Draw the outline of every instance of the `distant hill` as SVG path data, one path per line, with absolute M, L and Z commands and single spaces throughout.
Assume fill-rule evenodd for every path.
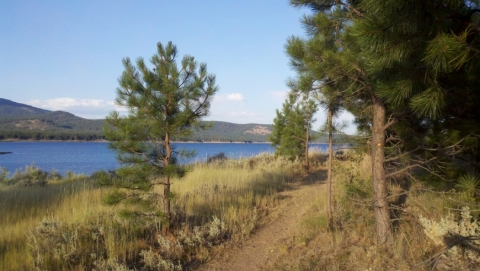
M 38 108 L 28 105 L 14 102 L 6 99 L 0 98 L 0 117 L 19 116 L 33 115 L 49 113 L 50 111 Z
M 99 140 L 104 139 L 102 128 L 104 121 L 103 119 L 91 120 L 93 119 L 85 119 L 63 111 L 52 111 L 46 110 L 0 98 L 0 140 L 16 139 L 25 140 Z M 272 131 L 272 124 L 236 124 L 227 122 L 215 121 L 210 121 L 211 129 L 195 131 L 190 137 L 174 138 L 174 140 L 181 141 L 197 141 L 246 142 L 268 142 L 268 136 Z M 313 132 L 317 137 L 316 142 L 327 142 L 326 137 Z
M 31 115 L 9 116 L 0 116 L 0 130 L 38 130 L 42 131 L 51 130 L 65 130 L 88 131 L 101 132 L 101 128 L 104 120 L 94 120 L 84 119 L 67 112 L 61 111 L 46 111 L 49 113 Z
M 0 98 L 0 139 L 24 139 L 47 140 L 95 140 L 104 138 L 102 132 L 103 119 L 96 120 L 84 119 L 67 112 L 61 111 L 50 111 Z M 239 124 L 211 121 L 212 126 L 210 129 L 202 131 L 194 131 L 193 135 L 185 138 L 177 138 L 174 140 L 185 141 L 244 141 L 267 142 L 267 135 L 271 133 L 272 126 L 261 124 Z
M 92 120 L 81 118 L 70 113 L 62 111 L 52 111 L 46 110 L 0 98 L 0 139 L 23 139 L 46 140 L 94 140 L 103 139 L 102 130 L 103 120 Z
M 178 140 L 203 141 L 226 141 L 224 142 L 233 141 L 238 142 L 244 141 L 263 142 L 267 142 L 267 136 L 271 133 L 272 129 L 272 125 L 262 124 L 236 124 L 227 122 L 215 121 L 211 121 L 212 127 L 209 129 L 201 131 L 194 131 L 194 134 L 188 138 L 180 139 Z

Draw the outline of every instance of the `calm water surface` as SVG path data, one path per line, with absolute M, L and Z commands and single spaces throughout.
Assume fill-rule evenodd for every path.
M 0 155 L 0 167 L 5 167 L 11 174 L 18 169 L 23 169 L 27 166 L 33 164 L 43 170 L 48 171 L 55 170 L 61 174 L 65 174 L 69 171 L 79 174 L 89 174 L 101 170 L 108 170 L 117 168 L 119 165 L 116 159 L 116 152 L 108 148 L 108 143 L 102 142 L 0 142 L 0 152 L 12 152 L 12 154 Z M 264 152 L 273 153 L 275 149 L 268 143 L 255 143 L 251 144 L 237 143 L 174 143 L 174 146 L 178 149 L 184 148 L 188 150 L 196 150 L 197 154 L 194 158 L 188 160 L 180 159 L 180 163 L 189 163 L 197 161 L 205 161 L 207 157 L 223 152 L 228 158 L 243 158 L 253 156 Z M 327 149 L 327 144 L 312 144 L 311 147 L 323 151 Z

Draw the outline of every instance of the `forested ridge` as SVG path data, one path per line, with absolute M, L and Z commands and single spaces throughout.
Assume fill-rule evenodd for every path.
M 96 140 L 103 139 L 102 130 L 103 120 L 91 120 L 78 117 L 70 113 L 62 111 L 51 111 L 42 109 L 0 98 L 0 140 L 10 139 L 29 140 Z
M 0 140 L 84 140 L 88 141 L 95 140 L 101 140 L 105 138 L 102 131 L 104 119 L 85 119 L 63 111 L 50 111 L 15 102 L 0 98 Z M 178 141 L 201 141 L 242 142 L 268 142 L 267 137 L 272 129 L 272 125 L 268 124 L 239 124 L 217 121 L 207 122 L 213 127 L 205 130 L 194 130 L 193 134 L 187 137 L 174 138 Z M 317 142 L 326 142 L 325 138 L 317 135 Z

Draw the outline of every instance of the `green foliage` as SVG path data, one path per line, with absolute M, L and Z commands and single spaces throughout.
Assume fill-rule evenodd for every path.
M 215 84 L 215 76 L 207 73 L 206 64 L 198 64 L 192 56 L 185 55 L 177 66 L 177 47 L 170 42 L 165 47 L 162 43 L 157 43 L 157 54 L 153 55 L 150 61 L 153 66 L 153 70 L 149 69 L 142 58 L 138 58 L 135 65 L 127 58 L 123 59 L 124 70 L 119 80 L 120 86 L 117 90 L 116 104 L 129 110 L 125 117 L 118 112 L 114 111 L 107 117 L 103 129 L 106 139 L 110 141 L 110 147 L 118 152 L 117 158 L 124 166 L 116 171 L 109 181 L 108 176 L 103 173 L 99 176 L 104 184 L 111 184 L 120 189 L 111 193 L 104 199 L 104 203 L 115 205 L 122 203 L 134 209 L 125 208 L 120 214 L 127 219 L 142 216 L 150 218 L 161 216 L 159 202 L 164 201 L 163 211 L 168 223 L 170 219 L 170 178 L 176 176 L 182 176 L 186 173 L 184 168 L 176 164 L 177 156 L 192 156 L 192 152 L 174 149 L 171 143 L 172 139 L 192 136 L 192 129 L 205 129 L 210 125 L 200 120 L 208 114 L 211 101 L 218 88 Z M 153 190 L 158 185 L 164 185 L 163 197 Z
M 452 33 L 448 33 L 442 32 L 440 33 L 428 43 L 424 60 L 431 68 L 440 72 L 445 72 L 447 73 L 459 68 L 469 61 L 472 48 L 468 44 L 467 37 L 472 35 L 472 28 L 468 26 L 459 36 Z
M 478 200 L 479 197 L 480 199 L 480 189 L 479 191 L 480 183 L 480 176 L 479 176 L 475 174 L 465 174 L 460 177 L 456 186 L 457 189 L 465 193 L 470 198 L 474 198 Z
M 381 1 L 369 0 L 340 2 L 336 1 L 291 0 L 291 5 L 312 8 L 314 12 L 303 17 L 302 22 L 308 34 L 308 39 L 292 37 L 287 40 L 286 48 L 291 60 L 291 65 L 301 76 L 298 80 L 299 89 L 308 89 L 309 85 L 321 89 L 331 88 L 341 91 L 343 106 L 355 115 L 356 122 L 366 135 L 370 135 L 370 129 L 385 129 L 390 138 L 384 151 L 388 157 L 396 157 L 397 167 L 415 161 L 430 161 L 429 168 L 434 168 L 437 174 L 441 172 L 441 166 L 432 165 L 439 161 L 458 164 L 458 160 L 469 161 L 461 166 L 468 171 L 480 172 L 480 157 L 477 144 L 474 148 L 468 139 L 479 135 L 480 112 L 475 104 L 480 102 L 478 69 L 480 64 L 478 47 L 480 38 L 478 9 L 480 4 L 476 1 Z M 386 109 L 384 119 L 389 118 L 391 126 L 375 127 L 371 117 L 376 114 L 370 107 L 373 100 L 380 100 Z M 315 84 L 307 82 L 315 79 Z
M 276 110 L 277 115 L 274 121 L 272 134 L 268 138 L 276 148 L 275 154 L 286 156 L 292 160 L 300 157 L 304 157 L 306 145 L 310 141 L 307 141 L 307 132 L 310 131 L 313 120 L 313 115 L 317 110 L 316 105 L 311 101 L 297 101 L 297 97 L 294 95 L 290 95 L 283 105 L 282 111 Z
M 411 105 L 412 109 L 417 115 L 422 116 L 427 116 L 434 119 L 438 117 L 442 108 L 445 106 L 445 100 L 444 102 L 445 97 L 443 88 L 437 85 L 435 85 L 418 94 L 411 99 Z
M 3 184 L 8 185 L 7 183 L 9 179 L 9 172 L 6 168 L 2 167 L 0 167 L 0 184 Z
M 60 174 L 55 171 L 47 172 L 40 169 L 34 165 L 26 166 L 24 171 L 20 169 L 14 172 L 13 177 L 9 177 L 9 172 L 4 168 L 0 168 L 0 184 L 8 186 L 12 185 L 25 187 L 36 186 L 45 186 L 49 182 L 56 181 L 63 178 Z

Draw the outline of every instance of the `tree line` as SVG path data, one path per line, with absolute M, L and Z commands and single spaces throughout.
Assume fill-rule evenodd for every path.
M 101 133 L 97 132 L 73 131 L 65 131 L 61 130 L 57 131 L 53 130 L 44 131 L 38 130 L 21 130 L 23 131 L 15 130 L 0 130 L 0 140 L 16 139 L 17 140 L 60 140 L 64 141 L 71 140 L 92 141 L 97 140 L 104 140 L 105 136 Z

